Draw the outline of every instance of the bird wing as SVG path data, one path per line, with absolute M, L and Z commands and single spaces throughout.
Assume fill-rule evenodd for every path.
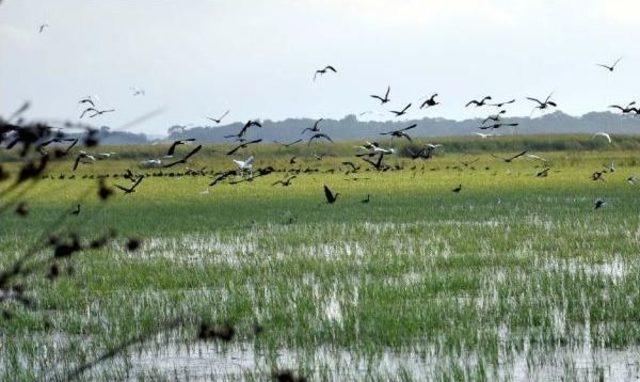
M 144 178 L 144 176 L 139 176 L 141 177 L 138 177 L 137 181 L 134 183 L 130 189 L 133 190 L 141 183 Z
M 202 149 L 202 145 L 198 145 L 198 146 L 184 157 L 183 160 L 185 160 L 185 161 L 194 155 Z
M 510 158 L 512 160 L 522 156 L 526 154 L 528 152 L 525 150 Z
M 241 148 L 244 147 L 244 144 L 241 144 L 237 146 L 225 154 L 228 155 L 232 155 L 236 152 Z
M 370 95 L 370 97 L 380 100 L 382 102 L 385 100 L 381 97 L 377 95 Z
M 324 186 L 323 185 L 324 189 L 325 196 L 328 202 L 331 202 L 333 199 L 334 201 L 334 196 L 331 190 L 325 185 Z
M 388 99 L 388 97 L 390 93 L 390 87 L 389 85 L 385 94 L 385 99 Z
M 412 104 L 410 102 L 402 111 L 403 113 L 410 108 Z
M 464 106 L 467 107 L 474 104 L 477 105 L 479 104 L 479 102 L 475 100 L 472 100 L 470 101 Z
M 622 57 L 621 57 L 617 59 L 612 66 L 612 68 L 616 68 L 614 67 L 621 61 Z
M 73 171 L 75 171 L 77 168 L 80 162 L 81 157 L 79 156 L 77 156 L 74 163 L 73 167 Z
M 417 124 L 413 124 L 409 126 L 400 130 L 397 130 L 401 132 L 402 131 L 406 131 L 414 128 L 417 127 Z
M 167 154 L 165 155 L 169 156 L 173 156 L 173 155 L 175 151 L 175 147 L 176 149 L 177 145 L 181 144 L 181 141 L 174 141 L 168 150 Z
M 129 189 L 119 185 L 113 185 L 117 188 L 125 192 L 129 192 L 135 187 L 133 187 Z
M 531 101 L 537 102 L 538 104 L 543 105 L 543 104 L 544 103 L 539 100 L 535 98 L 529 97 L 527 97 L 525 98 Z
M 329 65 L 324 69 L 328 69 L 334 72 L 335 73 L 337 73 L 337 71 L 333 66 Z

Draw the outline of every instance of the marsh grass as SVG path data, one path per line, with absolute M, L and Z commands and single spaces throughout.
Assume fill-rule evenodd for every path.
M 16 319 L 3 323 L 0 369 L 3 375 L 33 381 L 69 369 L 109 347 L 157 326 L 158 320 L 187 315 L 233 323 L 240 335 L 234 344 L 190 344 L 193 333 L 188 327 L 166 333 L 89 372 L 83 378 L 209 378 L 235 380 L 262 380 L 278 367 L 285 367 L 315 379 L 485 380 L 504 379 L 633 379 L 638 373 L 640 299 L 637 255 L 640 238 L 639 189 L 625 182 L 627 177 L 640 172 L 635 154 L 621 150 L 587 152 L 545 152 L 552 169 L 547 179 L 534 176 L 543 164 L 525 159 L 511 164 L 500 163 L 483 152 L 472 166 L 461 166 L 460 159 L 477 156 L 446 151 L 426 163 L 390 158 L 404 169 L 385 173 L 360 170 L 357 182 L 340 172 L 326 173 L 348 157 L 336 156 L 319 161 L 303 155 L 300 166 L 314 166 L 320 172 L 300 175 L 288 189 L 270 186 L 280 173 L 234 187 L 224 183 L 206 190 L 210 177 L 147 177 L 134 195 L 117 195 L 106 209 L 93 199 L 83 202 L 82 219 L 70 218 L 61 231 L 96 236 L 107 227 L 144 239 L 140 251 L 126 252 L 120 240 L 76 260 L 73 274 L 52 283 L 43 279 L 35 286 L 40 311 L 19 310 Z M 122 158 L 80 168 L 76 179 L 58 179 L 58 170 L 50 173 L 30 195 L 31 213 L 27 219 L 5 214 L 0 230 L 2 263 L 9 265 L 21 248 L 96 181 L 82 175 L 121 172 L 138 160 Z M 228 158 L 205 153 L 189 166 L 216 169 L 231 167 Z M 289 153 L 255 151 L 259 165 L 272 164 L 286 169 Z M 600 183 L 589 179 L 590 173 L 615 160 L 617 170 Z M 342 194 L 335 206 L 323 203 L 323 183 Z M 592 202 L 600 196 L 609 202 L 596 212 Z M 265 329 L 257 336 L 251 330 L 257 322 Z M 464 187 L 458 195 L 450 191 L 460 183 Z M 124 179 L 108 179 L 109 184 L 124 183 Z M 63 161 L 59 171 L 70 174 Z M 359 203 L 369 193 L 370 204 Z

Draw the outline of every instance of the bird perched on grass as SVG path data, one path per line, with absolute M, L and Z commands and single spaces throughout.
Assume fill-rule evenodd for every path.
M 595 206 L 594 210 L 595 209 L 596 210 L 605 206 L 607 202 L 600 198 L 596 200 L 594 204 Z

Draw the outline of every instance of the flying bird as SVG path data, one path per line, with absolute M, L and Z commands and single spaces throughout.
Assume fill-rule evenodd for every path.
M 526 154 L 528 152 L 525 150 L 511 157 L 505 158 L 499 157 L 493 154 L 491 155 L 494 157 L 502 160 L 506 163 L 510 163 L 514 160 Z
M 222 119 L 229 114 L 230 110 L 226 110 L 221 116 L 217 118 L 207 117 L 206 118 L 216 123 L 217 124 L 221 123 Z
M 382 133 L 379 134 L 382 135 L 390 135 L 393 137 L 401 138 L 403 137 L 410 141 L 412 141 L 411 137 L 406 133 L 406 131 L 414 128 L 418 125 L 417 124 L 413 124 L 405 128 L 391 131 Z
M 71 170 L 75 171 L 81 162 L 82 163 L 91 163 L 96 161 L 95 157 L 86 153 L 85 151 L 80 151 L 80 152 L 77 156 L 74 162 L 73 169 Z
M 198 145 L 198 146 L 186 155 L 181 159 L 163 166 L 165 168 L 169 168 L 174 166 L 178 164 L 186 164 L 187 160 L 197 153 L 202 149 L 202 145 Z
M 474 105 L 477 107 L 485 106 L 487 101 L 492 100 L 492 97 L 490 96 L 485 96 L 485 97 L 480 100 L 481 101 L 475 100 L 475 99 L 468 102 L 465 106 L 466 107 L 471 106 L 469 105 Z
M 544 102 L 532 97 L 527 97 L 528 100 L 538 103 L 538 105 L 533 109 L 538 109 L 542 110 L 546 109 L 550 106 L 554 107 L 558 107 L 556 103 L 550 100 L 553 93 L 551 93 L 545 100 Z
M 85 97 L 79 101 L 79 104 L 88 104 L 95 108 L 95 104 L 91 98 L 89 97 Z
M 602 137 L 608 140 L 609 143 L 613 143 L 612 142 L 611 138 L 609 134 L 604 132 L 598 132 L 593 135 L 593 138 L 600 137 Z
M 324 118 L 320 118 L 314 123 L 313 127 L 308 127 L 302 130 L 301 134 L 304 134 L 306 130 L 307 131 L 314 132 L 318 132 L 320 131 L 319 124 L 323 119 Z
M 427 99 L 421 104 L 420 109 L 423 109 L 426 105 L 427 109 L 428 107 L 432 107 L 437 105 L 441 103 L 437 101 L 435 101 L 435 97 L 439 96 L 438 95 L 438 93 L 436 93 L 431 96 L 431 97 Z
M 637 103 L 635 101 L 631 101 L 626 107 L 623 107 L 619 105 L 611 105 L 607 107 L 611 108 L 615 108 L 618 109 L 624 114 L 634 112 L 638 113 L 638 108 L 631 107 Z
M 303 139 L 299 139 L 294 141 L 293 141 L 289 143 L 283 143 L 278 141 L 274 141 L 274 142 L 279 144 L 283 146 L 284 147 L 289 147 L 294 145 L 298 143 L 303 141 Z
M 291 181 L 297 177 L 296 175 L 293 175 L 286 178 L 287 179 L 279 180 L 277 181 L 272 184 L 272 186 L 278 185 L 279 184 L 284 187 L 287 187 L 291 185 Z
M 310 145 L 313 140 L 323 138 L 333 143 L 333 141 L 328 135 L 321 133 L 317 133 L 310 137 L 308 141 L 308 146 Z
M 617 59 L 611 66 L 603 64 L 595 64 L 598 66 L 605 68 L 611 72 L 613 72 L 615 69 L 617 65 L 621 60 L 622 59 L 621 57 Z
M 486 124 L 488 121 L 499 122 L 501 118 L 501 115 L 506 113 L 506 110 L 502 110 L 497 113 L 498 114 L 488 116 L 488 117 L 483 120 L 482 125 Z
M 337 71 L 333 66 L 329 65 L 327 65 L 327 66 L 321 69 L 315 71 L 313 79 L 315 81 L 318 74 L 323 75 L 329 71 L 333 71 L 331 72 L 337 73 Z
M 324 191 L 326 199 L 328 204 L 332 204 L 336 201 L 338 196 L 340 195 L 339 193 L 335 193 L 335 194 L 330 190 L 328 186 L 324 185 Z
M 39 32 L 40 34 L 44 32 L 45 29 L 49 27 L 49 24 L 48 24 L 44 23 L 46 24 L 41 24 L 39 27 Z
M 401 111 L 389 111 L 394 114 L 395 114 L 396 118 L 397 117 L 401 116 L 407 113 L 405 112 L 410 108 L 412 104 L 410 103 L 404 107 Z
M 262 139 L 258 139 L 250 141 L 240 143 L 240 144 L 225 154 L 228 155 L 232 155 L 240 149 L 245 148 L 252 144 L 256 144 L 262 142 Z
M 195 138 L 186 138 L 188 139 L 183 139 L 174 141 L 171 146 L 170 146 L 166 155 L 165 154 L 165 158 L 169 158 L 173 157 L 175 150 L 178 145 L 182 145 L 188 143 L 186 142 L 191 142 L 195 141 Z
M 490 129 L 497 129 L 504 126 L 511 127 L 516 127 L 520 124 L 518 123 L 495 123 L 491 125 L 489 125 L 479 126 L 478 128 L 483 130 Z
M 114 186 L 124 192 L 124 194 L 130 194 L 134 192 L 135 192 L 136 187 L 141 183 L 144 178 L 144 176 L 140 176 L 137 180 L 131 187 L 127 188 L 123 186 L 117 185 Z
M 385 96 L 383 97 L 376 95 L 370 95 L 370 97 L 380 100 L 381 104 L 384 104 L 389 102 L 390 101 L 389 96 L 390 90 L 390 86 L 388 86 Z
M 515 103 L 516 101 L 515 99 L 511 99 L 511 100 L 503 102 L 491 104 L 489 104 L 489 106 L 493 106 L 498 108 L 502 108 L 505 105 Z

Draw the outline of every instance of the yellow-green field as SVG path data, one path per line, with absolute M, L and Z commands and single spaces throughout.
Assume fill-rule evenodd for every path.
M 166 379 L 265 380 L 277 369 L 289 369 L 312 380 L 552 380 L 635 379 L 640 375 L 640 261 L 640 188 L 626 180 L 640 172 L 637 153 L 620 146 L 597 147 L 597 151 L 530 151 L 548 162 L 522 157 L 509 164 L 496 159 L 480 147 L 463 153 L 449 151 L 445 149 L 426 162 L 390 156 L 391 172 L 366 171 L 367 164 L 347 154 L 354 144 L 282 150 L 270 147 L 242 153 L 237 158 L 255 154 L 257 167 L 272 166 L 278 171 L 249 183 L 208 185 L 213 176 L 184 176 L 185 166 L 163 171 L 138 169 L 138 160 L 160 154 L 166 147 L 99 149 L 118 152 L 114 159 L 81 166 L 70 180 L 71 161 L 54 162 L 43 179 L 1 194 L 6 207 L 0 218 L 0 250 L 5 268 L 52 231 L 62 238 L 74 232 L 85 242 L 115 229 L 119 236 L 105 247 L 57 261 L 62 275 L 53 281 L 45 279 L 53 249 L 42 246 L 29 264 L 47 264 L 23 281 L 34 303 L 30 309 L 18 303 L 4 305 L 13 315 L 1 322 L 0 374 L 7 380 L 63 379 L 79 365 L 134 337 L 160 329 L 164 323 L 180 317 L 186 324 L 127 347 L 125 352 L 80 373 L 79 379 Z M 131 183 L 113 175 L 128 169 L 147 175 L 134 194 L 117 193 L 106 202 L 96 196 L 98 174 L 109 174 L 106 185 Z M 208 146 L 186 166 L 215 172 L 234 168 L 221 146 Z M 236 333 L 232 341 L 196 341 L 198 319 L 234 326 Z M 271 186 L 294 169 L 318 169 L 297 175 L 290 187 Z M 324 202 L 323 184 L 341 194 L 334 205 Z M 125 251 L 124 242 L 132 236 L 143 241 L 139 251 Z M 23 217 L 12 213 L 14 204 L 26 200 L 30 213 Z M 530 144 L 509 138 L 514 150 L 495 154 L 507 156 Z M 362 166 L 358 173 L 345 175 L 345 159 Z M 591 180 L 592 173 L 613 163 L 600 181 Z M 607 201 L 603 208 L 593 209 L 597 198 Z M 79 202 L 82 210 L 77 217 L 69 214 Z M 548 164 L 548 177 L 535 176 Z M 323 160 L 314 159 L 312 153 L 328 153 Z M 289 165 L 290 155 L 298 155 L 297 164 Z M 450 191 L 461 183 L 461 193 Z M 10 187 L 11 178 L 0 185 Z

